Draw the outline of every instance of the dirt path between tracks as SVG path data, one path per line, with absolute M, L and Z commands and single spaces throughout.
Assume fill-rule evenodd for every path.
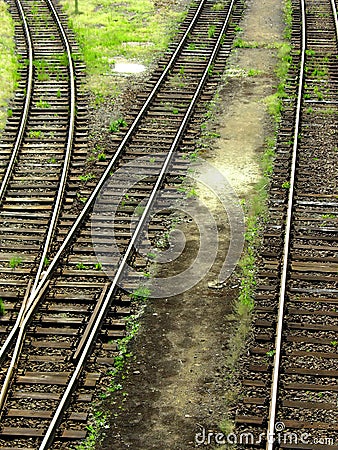
M 227 344 L 232 327 L 232 302 L 238 294 L 238 281 L 234 275 L 222 289 L 210 289 L 209 285 L 215 279 L 223 258 L 217 258 L 214 266 L 195 287 L 175 297 L 159 300 L 150 300 L 141 319 L 141 328 L 131 346 L 133 356 L 127 366 L 126 376 L 122 383 L 122 389 L 107 399 L 104 404 L 110 414 L 109 423 L 104 441 L 96 448 L 114 450 L 126 449 L 141 450 L 186 450 L 197 447 L 199 441 L 203 447 L 213 448 L 215 443 L 214 436 L 202 444 L 203 435 L 195 435 L 203 430 L 219 430 L 226 415 L 225 404 L 227 395 L 224 364 L 228 350 Z M 249 200 L 261 175 L 259 160 L 264 149 L 266 137 L 273 135 L 273 123 L 266 110 L 264 99 L 274 93 L 277 82 L 274 72 L 277 61 L 275 44 L 282 42 L 283 19 L 281 2 L 277 0 L 249 0 L 241 25 L 242 29 L 241 40 L 256 44 L 237 49 L 231 56 L 219 94 L 215 120 L 220 137 L 214 140 L 215 146 L 202 154 L 204 158 L 217 167 L 228 179 L 240 198 Z M 228 229 L 224 226 L 220 250 L 225 252 L 228 244 Z M 183 228 L 189 231 L 189 224 L 182 224 Z M 197 236 L 190 236 L 191 240 L 199 241 Z

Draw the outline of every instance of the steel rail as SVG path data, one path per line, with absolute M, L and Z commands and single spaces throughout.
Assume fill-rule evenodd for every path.
M 13 371 L 14 369 L 15 363 L 11 364 L 7 371 L 6 375 L 5 380 L 3 383 L 0 394 L 0 417 L 3 410 L 4 403 L 5 403 L 9 387 L 9 384 L 11 380 Z M 25 308 L 26 302 L 27 302 L 30 291 L 31 285 L 31 281 L 30 279 L 27 286 L 26 291 L 18 317 L 21 322 Z
M 16 161 L 19 149 L 22 143 L 26 127 L 32 95 L 33 79 L 33 47 L 29 27 L 20 0 L 15 0 L 23 24 L 28 50 L 28 57 L 29 63 L 28 70 L 28 74 L 26 86 L 26 96 L 20 126 L 16 138 L 12 153 L 6 172 L 3 177 L 0 189 L 0 204 L 2 203 L 8 184 L 10 178 Z
M 150 212 L 167 173 L 175 151 L 181 140 L 204 86 L 209 75 L 209 71 L 214 62 L 222 42 L 223 35 L 228 25 L 235 2 L 235 0 L 231 0 L 229 6 L 229 10 L 225 19 L 207 66 L 204 71 L 188 109 L 177 132 L 174 140 L 169 150 L 159 175 L 142 214 L 134 231 L 127 249 L 118 264 L 118 269 L 102 302 L 102 306 L 93 325 L 75 369 L 71 377 L 63 396 L 48 428 L 41 444 L 38 450 L 44 450 L 48 449 L 55 434 L 57 428 L 68 405 L 71 395 L 75 388 L 100 327 L 110 305 L 114 294 L 129 259 L 134 252 L 136 242 L 144 228 Z
M 53 209 L 53 213 L 49 223 L 46 237 L 44 241 L 44 247 L 40 259 L 39 265 L 31 291 L 31 293 L 35 291 L 43 272 L 46 258 L 53 238 L 60 212 L 65 189 L 70 162 L 74 136 L 76 103 L 76 88 L 74 72 L 74 66 L 72 58 L 71 49 L 65 32 L 56 10 L 51 0 L 46 0 L 47 4 L 53 15 L 60 32 L 67 53 L 70 90 L 70 109 L 68 130 L 65 157 L 57 194 Z M 8 337 L 0 350 L 0 361 L 3 359 L 9 348 L 13 344 L 21 322 L 20 317 L 18 317 Z M 30 296 L 27 302 L 25 302 L 26 308 L 22 315 L 26 315 L 27 311 L 32 305 L 36 305 L 35 298 L 40 294 L 34 296 Z M 24 21 L 27 24 L 23 7 L 20 0 L 16 0 Z M 23 128 L 21 139 L 18 145 L 18 149 L 21 144 L 24 131 Z M 29 102 L 27 105 L 26 120 L 29 112 Z M 42 285 L 39 291 L 46 291 Z
M 337 10 L 335 2 L 335 0 L 331 0 L 331 5 L 335 22 L 336 36 L 338 42 L 338 19 Z
M 269 410 L 269 418 L 266 450 L 273 450 L 274 446 L 275 426 L 276 422 L 277 404 L 278 390 L 280 370 L 282 337 L 284 317 L 287 276 L 289 260 L 290 244 L 292 215 L 295 187 L 296 163 L 297 160 L 301 110 L 305 68 L 306 46 L 306 23 L 305 0 L 301 0 L 302 22 L 302 44 L 298 94 L 297 101 L 295 125 L 290 180 L 289 178 L 290 185 L 288 199 L 288 204 L 286 220 L 282 269 L 279 296 L 278 320 L 276 329 L 275 352 L 272 381 L 271 394 L 271 400 Z

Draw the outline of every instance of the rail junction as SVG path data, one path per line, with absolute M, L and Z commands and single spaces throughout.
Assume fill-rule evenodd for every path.
M 84 70 L 75 41 L 56 2 L 49 0 L 8 0 L 16 25 L 16 46 L 21 59 L 21 80 L 12 105 L 12 112 L 0 143 L 0 231 L 0 296 L 5 302 L 6 314 L 0 319 L 1 405 L 0 450 L 67 448 L 85 437 L 88 413 L 97 386 L 118 353 L 117 340 L 125 335 L 126 321 L 132 308 L 129 292 L 120 287 L 128 263 L 142 272 L 149 261 L 134 250 L 143 243 L 146 226 L 150 239 L 163 228 L 159 218 L 148 222 L 150 212 L 163 186 L 176 186 L 181 182 L 166 177 L 173 164 L 184 175 L 188 163 L 176 156 L 178 150 L 191 152 L 203 117 L 205 103 L 211 99 L 227 60 L 243 8 L 242 1 L 228 0 L 220 11 L 211 0 L 203 0 L 190 9 L 173 43 L 148 82 L 148 91 L 138 96 L 128 121 L 116 133 L 116 147 L 111 159 L 101 163 L 95 177 L 86 172 L 86 104 L 81 85 Z M 269 204 L 270 217 L 265 229 L 258 273 L 253 336 L 242 379 L 244 394 L 235 418 L 239 434 L 263 435 L 265 439 L 247 444 L 242 448 L 337 450 L 338 446 L 337 370 L 338 326 L 337 199 L 338 29 L 336 0 L 292 0 L 293 17 L 291 63 L 279 130 Z M 135 186 L 122 201 L 117 195 L 113 231 L 121 252 L 112 254 L 106 236 L 113 230 L 108 211 L 112 198 L 107 195 L 107 211 L 93 217 L 93 208 L 99 195 L 105 197 L 104 185 L 122 165 L 135 163 L 135 171 L 144 157 L 149 158 L 142 169 L 147 178 Z M 100 237 L 103 260 L 99 260 L 92 244 L 92 233 Z M 139 213 L 137 226 L 131 231 L 129 223 L 140 201 L 145 205 Z M 112 267 L 108 277 L 102 268 L 102 261 Z
M 86 172 L 86 106 L 80 83 L 85 69 L 79 58 L 78 49 L 57 2 L 50 0 L 7 0 L 16 23 L 16 42 L 21 61 L 21 81 L 12 106 L 13 115 L 9 119 L 0 144 L 1 166 L 0 226 L 1 230 L 0 267 L 0 296 L 4 300 L 6 312 L 0 321 L 2 390 L 0 396 L 1 413 L 0 446 L 1 450 L 60 448 L 68 448 L 86 436 L 86 424 L 95 389 L 118 353 L 117 340 L 125 335 L 126 321 L 131 312 L 131 296 L 118 286 L 128 263 L 142 271 L 147 264 L 147 258 L 140 258 L 135 249 L 144 237 L 144 228 L 158 193 L 165 184 L 176 186 L 180 181 L 167 179 L 168 168 L 174 165 L 184 174 L 188 163 L 175 156 L 179 147 L 187 152 L 194 150 L 194 140 L 204 116 L 204 104 L 211 99 L 228 56 L 243 7 L 242 2 L 226 1 L 222 9 L 214 8 L 214 1 L 204 0 L 190 9 L 176 39 L 160 62 L 148 83 L 148 92 L 139 95 L 128 121 L 116 131 L 116 146 L 112 159 L 102 162 L 95 176 Z M 105 196 L 104 185 L 122 165 L 135 163 L 136 171 L 141 157 L 149 158 L 142 168 L 147 177 L 122 199 L 117 199 L 117 213 L 114 218 L 114 232 L 120 251 L 114 254 L 104 237 L 110 234 L 112 225 L 109 211 L 93 218 L 93 209 L 98 196 Z M 102 237 L 101 246 L 104 261 L 111 269 L 108 277 L 92 245 L 92 233 Z M 146 203 L 139 215 L 137 226 L 132 232 L 128 223 L 141 200 Z M 161 220 L 155 218 L 149 225 L 148 233 L 150 237 L 162 229 Z

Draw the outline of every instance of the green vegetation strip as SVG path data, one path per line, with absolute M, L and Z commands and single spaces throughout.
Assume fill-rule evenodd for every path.
M 7 115 L 10 114 L 7 108 L 8 102 L 12 96 L 15 88 L 17 87 L 17 83 L 18 75 L 17 77 L 18 62 L 15 54 L 14 31 L 14 24 L 8 10 L 8 5 L 2 0 L 0 0 L 0 131 L 4 129 L 6 121 Z
M 74 13 L 74 0 L 60 0 L 69 17 L 70 26 L 75 32 L 87 66 L 89 88 L 95 92 L 107 95 L 112 87 L 108 76 L 112 74 L 112 70 L 116 57 L 123 57 L 129 60 L 136 60 L 145 64 L 149 64 L 161 52 L 165 50 L 175 31 L 174 24 L 181 20 L 183 15 L 170 6 L 158 8 L 151 0 L 127 0 L 122 3 L 118 0 L 79 0 L 79 14 Z

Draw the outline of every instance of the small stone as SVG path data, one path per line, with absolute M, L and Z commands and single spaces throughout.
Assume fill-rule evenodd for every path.
M 219 280 L 215 280 L 208 283 L 208 288 L 213 289 L 222 289 L 224 287 L 224 283 L 217 281 Z

